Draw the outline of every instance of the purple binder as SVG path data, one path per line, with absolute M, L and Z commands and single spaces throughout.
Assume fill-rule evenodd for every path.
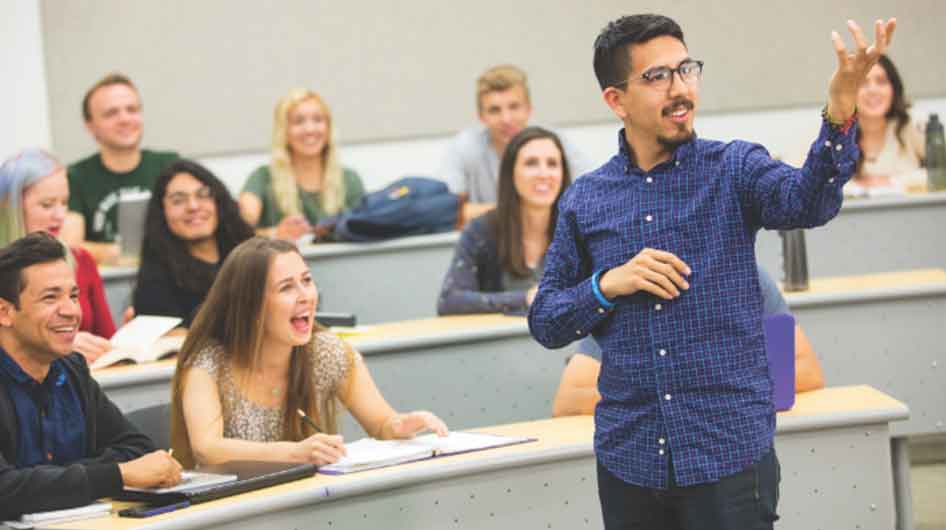
M 783 411 L 791 409 L 795 401 L 795 336 L 794 332 L 795 320 L 791 314 L 777 314 L 763 317 L 763 324 L 766 341 L 766 347 L 770 370 L 774 385 L 773 397 L 776 411 Z

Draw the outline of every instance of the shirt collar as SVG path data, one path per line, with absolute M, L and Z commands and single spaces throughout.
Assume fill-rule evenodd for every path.
M 36 383 L 35 379 L 24 371 L 20 365 L 0 346 L 0 371 L 4 372 L 15 382 L 19 384 L 25 384 L 31 382 Z M 57 359 L 51 363 L 49 371 L 45 380 L 38 384 L 44 384 L 55 381 L 56 386 L 61 386 L 65 380 L 65 373 L 62 367 L 63 359 Z
M 629 173 L 632 168 L 639 170 L 634 153 L 626 141 L 625 128 L 621 128 L 618 133 L 619 152 L 625 164 L 625 173 Z M 672 154 L 669 160 L 655 166 L 655 170 L 665 164 L 670 163 L 674 164 L 685 161 L 689 156 L 695 147 L 695 141 L 698 135 L 694 132 L 693 138 L 677 147 Z

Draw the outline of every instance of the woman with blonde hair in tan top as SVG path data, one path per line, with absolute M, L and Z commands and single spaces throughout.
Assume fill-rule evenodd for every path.
M 397 413 L 381 395 L 358 352 L 314 321 L 318 293 L 308 267 L 294 245 L 282 240 L 254 237 L 235 248 L 225 261 L 206 300 L 197 315 L 182 348 L 172 386 L 171 433 L 174 454 L 186 467 L 235 460 L 261 460 L 315 463 L 319 465 L 333 463 L 345 454 L 342 436 L 337 435 L 337 401 L 346 407 L 370 436 L 383 439 L 408 438 L 427 429 L 446 436 L 448 427 L 436 416 L 428 411 Z M 313 419 L 319 431 L 300 420 L 298 409 Z

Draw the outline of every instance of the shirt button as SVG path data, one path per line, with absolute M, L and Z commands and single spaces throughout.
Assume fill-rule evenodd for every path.
M 597 311 L 598 311 L 599 314 L 601 314 L 605 313 L 605 309 L 599 307 Z
M 827 147 L 831 147 L 831 145 L 832 145 L 830 140 L 826 140 L 824 144 Z
M 646 216 L 645 217 L 645 221 L 650 222 L 654 219 L 653 218 L 652 215 L 648 215 Z
M 660 349 L 659 351 L 659 355 L 661 356 L 665 356 L 667 353 L 668 352 L 664 349 Z
M 841 151 L 843 147 L 841 144 L 837 144 L 835 148 L 837 152 L 838 151 Z
M 668 401 L 672 400 L 671 399 L 671 395 L 669 394 L 665 394 L 664 399 Z
M 576 330 L 576 335 L 580 335 L 579 336 L 581 335 L 581 331 L 580 330 Z
M 629 165 L 625 165 L 624 168 L 624 172 L 627 173 L 629 172 Z
M 655 304 L 654 309 L 657 311 L 661 311 L 662 309 L 662 305 L 658 303 L 659 304 Z
M 680 161 L 675 161 L 675 165 L 677 168 L 680 164 Z
M 827 182 L 830 183 L 834 183 L 835 179 L 834 177 L 830 178 L 829 178 Z
M 664 438 L 660 438 L 658 441 L 658 442 L 660 445 L 664 445 L 665 444 L 665 440 Z
M 664 455 L 665 453 L 666 452 L 662 449 L 661 449 L 657 452 L 659 452 L 659 455 Z
M 647 183 L 653 183 L 653 178 L 651 177 L 646 177 L 646 179 L 645 179 Z

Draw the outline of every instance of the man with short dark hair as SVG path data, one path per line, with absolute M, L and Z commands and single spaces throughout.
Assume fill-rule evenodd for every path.
M 530 332 L 545 346 L 555 348 L 592 334 L 604 353 L 597 387 L 602 397 L 595 410 L 595 450 L 598 463 L 598 488 L 606 528 L 770 530 L 777 517 L 779 466 L 773 447 L 775 416 L 762 324 L 762 300 L 754 248 L 757 230 L 806 228 L 824 225 L 838 213 L 842 202 L 842 185 L 852 176 L 858 157 L 855 104 L 858 87 L 889 42 L 896 20 L 875 23 L 876 43 L 869 47 L 858 25 L 848 22 L 858 49 L 849 55 L 837 32 L 832 37 L 839 64 L 831 80 L 820 133 L 801 170 L 776 161 L 761 146 L 741 141 L 726 143 L 697 139 L 693 127 L 703 63 L 690 56 L 679 25 L 661 15 L 634 15 L 611 22 L 595 40 L 594 68 L 606 103 L 625 126 L 618 136 L 618 154 L 603 166 L 577 180 L 562 196 L 554 239 L 546 255 L 545 273 L 529 315 Z
M 465 195 L 468 200 L 464 207 L 463 220 L 467 221 L 495 207 L 497 197 L 499 164 L 506 146 L 512 137 L 529 125 L 532 109 L 527 77 L 524 71 L 514 65 L 500 65 L 491 68 L 479 76 L 476 82 L 476 94 L 477 114 L 482 126 L 463 130 L 451 140 L 442 160 L 437 176 L 446 182 L 452 192 Z M 592 167 L 584 155 L 565 138 L 559 134 L 572 175 L 575 179 Z
M 116 237 L 118 233 L 117 204 L 122 194 L 149 194 L 157 176 L 166 165 L 178 157 L 175 152 L 143 150 L 140 145 L 143 132 L 142 105 L 137 88 L 127 76 L 113 72 L 101 79 L 88 90 L 82 101 L 82 114 L 87 129 L 99 145 L 99 152 L 68 166 L 68 175 L 70 191 L 69 210 L 62 236 L 70 245 L 85 247 L 99 263 L 115 261 L 119 253 Z
M 14 519 L 22 514 L 81 506 L 98 498 L 116 495 L 126 486 L 145 487 L 173 485 L 179 482 L 181 466 L 164 451 L 155 451 L 152 442 L 132 426 L 93 380 L 82 356 L 71 351 L 81 318 L 77 286 L 72 269 L 66 261 L 65 246 L 50 235 L 37 232 L 20 239 L 0 251 L 0 433 L 0 520 Z

